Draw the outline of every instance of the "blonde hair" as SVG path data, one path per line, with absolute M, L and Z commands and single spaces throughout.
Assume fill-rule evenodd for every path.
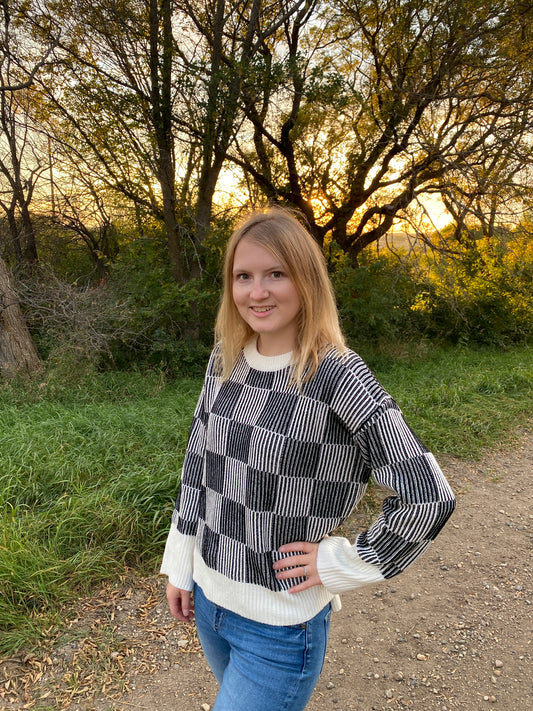
M 293 357 L 293 380 L 300 385 L 314 375 L 325 352 L 332 347 L 343 353 L 346 347 L 340 324 L 334 295 L 323 254 L 315 240 L 290 211 L 279 207 L 271 207 L 250 214 L 231 235 L 226 248 L 223 279 L 224 283 L 222 296 L 215 327 L 215 339 L 219 343 L 218 360 L 218 370 L 223 380 L 229 378 L 239 352 L 254 333 L 248 324 L 241 318 L 233 299 L 233 264 L 236 247 L 244 237 L 273 253 L 287 271 L 301 299 L 301 310 L 297 318 L 297 342 Z

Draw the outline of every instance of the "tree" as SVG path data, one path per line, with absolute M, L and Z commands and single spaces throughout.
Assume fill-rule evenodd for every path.
M 42 21 L 46 27 L 52 17 L 61 22 L 62 77 L 42 77 L 41 84 L 65 127 L 60 136 L 61 150 L 97 176 L 106 187 L 121 192 L 123 196 L 165 223 L 169 257 L 175 279 L 181 284 L 199 274 L 199 254 L 209 228 L 216 185 L 242 117 L 239 101 L 243 82 L 264 39 L 277 31 L 283 22 L 306 2 L 300 1 L 269 5 L 260 0 L 242 3 L 213 0 L 207 4 L 188 0 L 131 0 L 118 4 L 110 0 L 78 1 L 74 8 L 48 0 L 48 15 Z M 265 17 L 260 28 L 259 17 Z
M 94 2 L 80 0 L 74 6 L 49 0 L 41 17 L 33 20 L 44 28 L 54 19 L 61 23 L 62 33 L 58 48 L 63 72 L 40 76 L 40 85 L 51 106 L 50 136 L 62 158 L 64 167 L 68 162 L 83 169 L 95 185 L 119 194 L 140 212 L 148 213 L 165 223 L 169 258 L 174 278 L 182 284 L 188 278 L 183 264 L 184 252 L 176 202 L 176 151 L 172 120 L 173 95 L 171 83 L 174 42 L 172 31 L 172 0 L 129 0 L 118 4 L 109 0 Z
M 266 197 L 297 207 L 304 213 L 319 244 L 332 238 L 355 262 L 360 251 L 387 233 L 412 202 L 435 192 L 447 193 L 456 177 L 471 175 L 478 165 L 483 177 L 472 190 L 487 192 L 501 164 L 525 149 L 533 126 L 533 98 L 529 41 L 524 44 L 523 31 L 530 25 L 533 9 L 529 3 L 509 2 L 486 3 L 479 0 L 343 0 L 326 5 L 317 4 L 313 16 L 288 18 L 284 25 L 284 36 L 263 44 L 262 62 L 252 83 L 247 83 L 242 107 L 248 121 L 239 134 L 238 149 L 229 151 L 229 158 L 251 176 Z
M 55 54 L 61 57 L 63 73 L 38 75 L 56 114 L 49 134 L 66 158 L 92 176 L 95 189 L 113 190 L 166 225 L 169 260 L 178 283 L 198 275 L 202 247 L 212 219 L 215 193 L 223 168 L 232 164 L 243 171 L 247 181 L 265 197 L 297 207 L 304 214 L 319 244 L 332 240 L 356 262 L 360 251 L 387 233 L 423 197 L 439 192 L 455 209 L 457 217 L 492 205 L 487 227 L 496 220 L 495 185 L 504 165 L 512 184 L 522 157 L 529 159 L 528 142 L 533 119 L 529 24 L 531 4 L 506 0 L 488 6 L 480 0 L 336 0 L 327 4 L 314 0 L 274 3 L 221 0 L 126 0 L 122 2 L 78 0 L 75 6 L 52 0 L 42 0 L 40 15 L 32 10 L 34 24 L 43 28 L 43 38 L 54 21 L 61 24 L 61 40 Z
M 209 228 L 212 216 L 213 200 L 222 169 L 226 163 L 230 147 L 234 144 L 242 122 L 242 96 L 244 88 L 255 76 L 254 66 L 263 52 L 263 46 L 293 16 L 314 3 L 301 0 L 271 4 L 260 0 L 248 0 L 244 2 L 228 2 L 224 0 L 212 0 L 207 4 L 184 0 L 179 5 L 183 17 L 191 21 L 198 35 L 203 41 L 199 48 L 194 44 L 192 52 L 180 54 L 184 73 L 194 72 L 198 77 L 202 94 L 192 105 L 193 111 L 188 124 L 181 117 L 175 123 L 191 136 L 196 136 L 199 149 L 199 171 L 195 213 L 196 217 L 195 241 L 197 248 L 201 247 Z
M 18 297 L 12 287 L 10 278 L 4 261 L 0 256 L 0 373 L 7 378 L 20 374 L 25 375 L 34 375 L 42 370 L 42 362 L 33 342 L 20 308 Z
M 44 66 L 52 49 L 53 42 L 43 54 L 34 56 L 26 29 L 21 21 L 21 4 L 2 0 L 2 34 L 0 42 L 0 124 L 2 128 L 0 143 L 0 174 L 2 181 L 0 203 L 6 214 L 10 230 L 12 251 L 17 262 L 37 262 L 35 234 L 29 208 L 42 167 L 29 138 L 31 127 L 31 112 L 30 107 L 32 87 L 38 73 Z M 4 260 L 0 256 L 0 373 L 6 377 L 22 374 L 32 375 L 42 370 L 42 363 L 26 324 Z M 12 22 L 16 15 L 17 23 Z
M 22 58 L 26 53 L 24 48 L 29 40 L 28 36 L 14 20 L 20 20 L 20 9 L 17 4 L 2 0 L 2 23 L 0 47 L 0 124 L 2 131 L 0 137 L 0 204 L 8 219 L 14 257 L 20 264 L 23 260 L 28 263 L 37 261 L 37 249 L 34 230 L 29 208 L 37 181 L 42 171 L 42 166 L 30 140 L 32 88 L 37 72 L 45 64 L 49 49 L 41 59 L 31 58 L 28 67 Z
M 173 61 L 172 0 L 149 0 L 149 18 L 150 40 L 149 61 L 151 82 L 150 95 L 151 117 L 157 150 L 156 157 L 158 174 L 162 195 L 164 221 L 166 229 L 170 259 L 174 277 L 178 283 L 183 283 L 186 279 L 184 271 L 183 256 L 180 241 L 176 209 L 176 171 L 174 138 L 172 128 L 172 69 Z

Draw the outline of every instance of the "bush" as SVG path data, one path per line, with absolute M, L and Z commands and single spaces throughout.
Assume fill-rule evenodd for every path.
M 201 260 L 200 276 L 180 286 L 172 277 L 164 235 L 155 226 L 147 237 L 132 239 L 122 234 L 120 250 L 106 280 L 95 285 L 73 282 L 43 270 L 17 285 L 39 351 L 57 371 L 69 377 L 81 368 L 163 368 L 169 375 L 202 376 L 213 339 L 213 328 L 221 286 L 221 261 L 231 224 L 220 219 L 213 227 L 199 256 L 188 245 L 184 257 L 190 268 L 194 260 Z M 529 341 L 533 332 L 533 249 L 528 230 L 527 224 L 513 231 L 503 231 L 490 241 L 474 233 L 465 234 L 453 257 L 432 237 L 440 251 L 394 255 L 367 249 L 362 255 L 357 269 L 333 243 L 329 245 L 332 278 L 346 339 L 358 348 L 364 344 L 376 347 L 412 340 L 429 339 L 450 344 L 465 343 L 505 346 Z
M 219 296 L 219 284 L 210 274 L 204 273 L 201 278 L 192 279 L 183 285 L 176 283 L 165 258 L 164 245 L 153 240 L 139 240 L 124 248 L 112 269 L 109 281 L 109 288 L 118 300 L 136 305 L 129 313 L 128 332 L 136 334 L 135 339 L 125 338 L 116 340 L 113 347 L 113 359 L 117 367 L 144 366 L 164 367 L 171 374 L 194 376 L 203 374 L 208 356 L 213 344 L 213 327 Z
M 36 272 L 19 278 L 16 287 L 28 322 L 40 353 L 52 365 L 64 365 L 66 369 L 82 367 L 88 365 L 100 366 L 102 362 L 111 358 L 114 344 L 121 339 L 131 339 L 136 337 L 130 326 L 133 302 L 122 298 L 109 289 L 106 283 L 96 285 L 80 284 L 62 279 L 50 268 L 41 268 Z
M 369 252 L 362 255 L 360 267 L 354 268 L 345 257 L 341 257 L 336 266 L 332 279 L 338 303 L 343 330 L 348 341 L 356 343 L 363 342 L 376 344 L 384 341 L 409 338 L 412 334 L 412 322 L 410 308 L 415 298 L 415 284 L 410 264 L 399 262 L 393 255 L 382 255 L 378 257 Z
M 411 309 L 418 319 L 418 327 L 429 337 L 453 343 L 468 343 L 504 346 L 529 342 L 533 333 L 533 248 L 527 234 L 518 230 L 512 233 L 502 233 L 497 240 L 484 238 L 470 239 L 457 258 L 451 259 L 440 254 L 434 255 L 431 262 L 426 261 L 427 279 Z
M 50 368 L 68 377 L 87 369 L 154 367 L 163 368 L 172 375 L 194 376 L 203 374 L 212 343 L 212 331 L 218 299 L 218 286 L 216 281 L 205 276 L 182 285 L 176 283 L 167 264 L 163 247 L 155 238 L 126 243 L 116 263 L 110 266 L 110 273 L 107 279 L 97 284 L 72 282 L 60 277 L 50 268 L 19 278 L 17 286 L 23 308 L 39 352 Z

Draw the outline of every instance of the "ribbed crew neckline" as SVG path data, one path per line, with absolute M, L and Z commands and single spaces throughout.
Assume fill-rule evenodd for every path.
M 281 370 L 290 365 L 292 357 L 292 351 L 282 354 L 274 356 L 267 356 L 260 354 L 257 348 L 257 337 L 252 337 L 246 344 L 243 350 L 244 356 L 249 366 L 260 371 L 276 371 Z

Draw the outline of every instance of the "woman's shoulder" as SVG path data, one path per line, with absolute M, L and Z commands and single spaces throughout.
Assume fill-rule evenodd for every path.
M 322 369 L 340 377 L 357 377 L 360 375 L 370 373 L 370 370 L 365 362 L 359 354 L 349 348 L 342 349 L 332 346 L 326 349 L 319 365 L 319 370 Z
M 331 347 L 324 354 L 321 360 L 315 377 L 316 383 L 323 390 L 328 390 L 332 400 L 343 399 L 351 399 L 350 394 L 354 397 L 363 399 L 370 398 L 373 402 L 378 403 L 389 396 L 360 355 L 348 348 L 343 350 Z

